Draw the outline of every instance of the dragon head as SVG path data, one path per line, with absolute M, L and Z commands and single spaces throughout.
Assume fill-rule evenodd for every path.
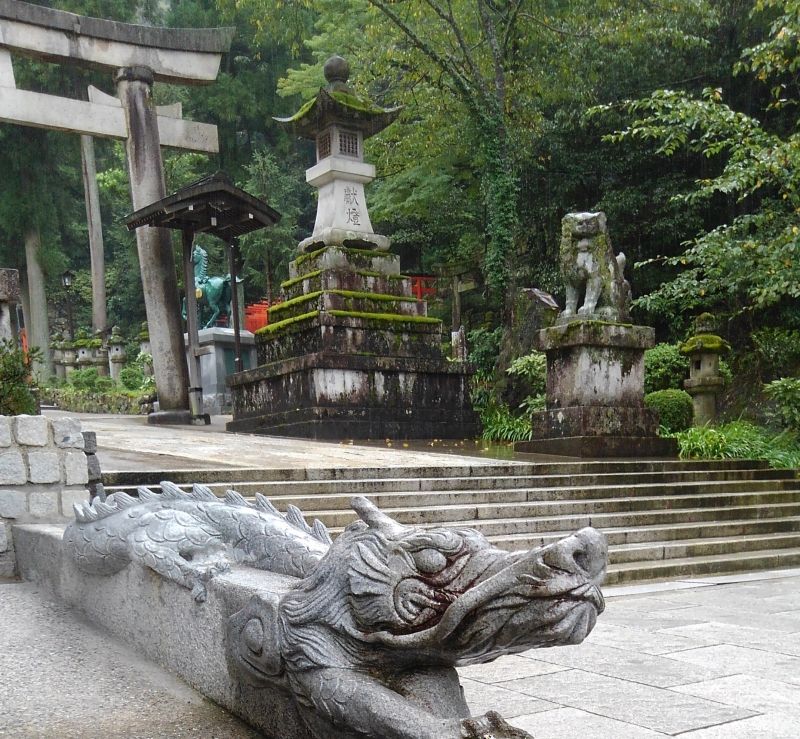
M 581 642 L 590 631 L 604 606 L 599 587 L 606 570 L 607 550 L 603 535 L 589 527 L 552 545 L 512 554 L 492 546 L 477 530 L 457 528 L 418 528 L 399 524 L 362 496 L 351 503 L 361 519 L 347 527 L 312 573 L 281 600 L 281 607 L 289 641 L 303 652 L 313 640 L 302 637 L 311 629 L 337 632 L 352 645 L 356 642 L 361 661 L 391 649 L 395 659 L 408 663 L 430 662 L 453 665 L 488 661 L 500 655 L 540 647 Z M 313 648 L 303 656 L 317 664 Z

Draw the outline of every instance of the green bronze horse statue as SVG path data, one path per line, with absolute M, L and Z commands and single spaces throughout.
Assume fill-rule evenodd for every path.
M 224 277 L 216 276 L 208 277 L 208 256 L 206 250 L 196 243 L 192 253 L 192 262 L 194 266 L 194 276 L 199 322 L 202 323 L 206 316 L 211 315 L 202 327 L 208 328 L 214 325 L 223 311 L 230 319 L 231 313 L 231 302 L 232 294 L 230 273 Z M 186 319 L 186 302 L 184 298 L 182 314 Z

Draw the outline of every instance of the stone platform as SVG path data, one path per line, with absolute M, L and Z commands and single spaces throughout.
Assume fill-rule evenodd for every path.
M 326 246 L 300 256 L 290 264 L 290 278 L 282 286 L 286 300 L 270 309 L 270 324 L 255 334 L 259 367 L 227 378 L 233 397 L 233 419 L 227 430 L 323 439 L 361 438 L 366 439 L 476 438 L 479 434 L 479 423 L 469 398 L 470 367 L 462 362 L 450 362 L 442 355 L 441 321 L 427 316 L 427 304 L 411 295 L 410 280 L 400 274 L 400 257 L 383 251 L 337 246 Z
M 644 368 L 644 350 L 654 345 L 655 331 L 650 327 L 596 320 L 574 320 L 539 331 L 535 341 L 537 348 L 547 354 L 546 410 L 532 413 L 532 440 L 515 446 L 519 451 L 585 457 L 677 457 L 677 442 L 658 436 L 658 415 L 643 404 Z

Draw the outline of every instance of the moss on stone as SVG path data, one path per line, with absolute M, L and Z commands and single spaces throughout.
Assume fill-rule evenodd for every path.
M 699 334 L 689 338 L 685 343 L 680 346 L 680 352 L 683 354 L 690 354 L 702 352 L 709 352 L 719 354 L 728 353 L 731 349 L 730 344 L 719 336 L 712 334 Z
M 295 267 L 299 267 L 303 264 L 315 258 L 325 251 L 327 247 L 323 247 L 319 249 L 312 252 L 307 253 L 296 258 L 294 262 Z
M 348 298 L 355 299 L 359 299 L 388 302 L 409 302 L 416 303 L 421 301 L 414 297 L 399 296 L 376 293 L 336 289 L 332 289 L 325 292 Z
M 255 336 L 268 337 L 272 337 L 277 332 L 291 325 L 304 321 L 309 320 L 319 315 L 319 311 L 316 310 L 266 325 L 255 332 Z
M 307 279 L 312 279 L 320 275 L 323 271 L 322 269 L 318 269 L 313 271 L 285 281 L 280 284 L 282 289 L 287 289 Z
M 336 102 L 350 109 L 365 113 L 376 114 L 381 114 L 385 113 L 384 109 L 378 106 L 373 102 L 367 98 L 363 98 L 355 94 L 339 90 L 328 91 L 328 93 Z
M 348 317 L 387 322 L 409 323 L 430 324 L 442 324 L 441 319 L 419 316 L 411 316 L 396 314 L 384 314 L 352 311 L 330 310 L 329 314 L 340 317 Z
M 293 307 L 313 300 L 319 297 L 324 293 L 320 290 L 299 296 L 290 300 L 280 303 L 269 309 L 270 316 L 276 314 Z

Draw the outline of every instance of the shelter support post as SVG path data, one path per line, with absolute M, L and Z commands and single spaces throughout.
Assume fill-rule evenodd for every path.
M 202 418 L 206 423 L 210 422 L 209 418 L 203 414 L 203 399 L 201 381 L 197 312 L 197 299 L 195 287 L 192 258 L 194 235 L 190 229 L 183 229 L 182 234 L 183 258 L 183 271 L 186 295 L 186 312 L 188 365 L 190 386 L 189 391 L 189 402 L 191 414 L 193 420 Z
M 239 239 L 233 238 L 229 245 L 229 270 L 231 278 L 231 296 L 232 300 L 231 309 L 233 316 L 232 324 L 234 332 L 235 371 L 240 372 L 244 369 L 243 365 L 241 347 L 239 303 L 238 277 L 239 257 L 240 253 L 239 248 Z
M 169 232 L 160 228 L 141 227 L 136 230 L 137 244 L 156 385 L 159 401 L 159 412 L 147 416 L 150 423 L 191 423 L 191 414 L 188 407 L 188 375 L 183 340 L 175 265 Z M 126 148 L 133 206 L 139 209 L 165 197 L 165 186 L 156 111 L 152 96 L 153 72 L 145 67 L 127 67 L 118 71 L 116 77 L 117 91 L 125 112 L 128 134 Z

